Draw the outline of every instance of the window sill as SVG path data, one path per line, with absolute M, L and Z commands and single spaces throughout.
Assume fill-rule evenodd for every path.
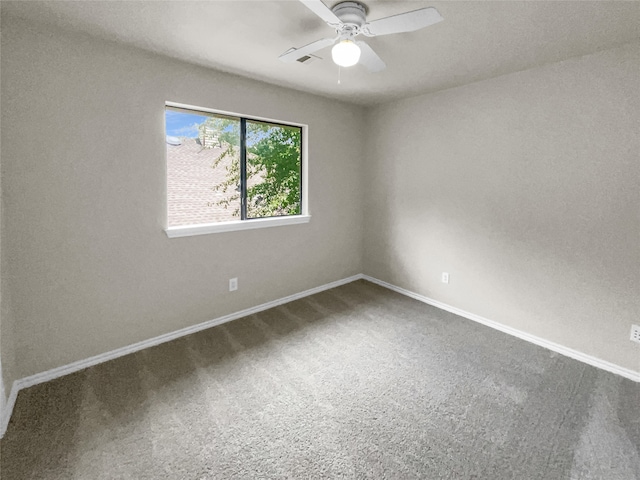
M 225 232 L 272 227 L 308 223 L 311 217 L 310 215 L 293 215 L 295 216 L 278 217 L 226 222 L 207 224 L 178 226 L 165 229 L 166 234 L 169 238 L 173 238 L 198 235 Z

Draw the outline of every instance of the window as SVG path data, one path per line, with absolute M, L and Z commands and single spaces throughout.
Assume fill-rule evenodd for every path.
M 303 126 L 249 118 L 176 104 L 166 104 L 165 109 L 167 165 L 167 233 L 170 237 L 307 222 L 310 218 L 305 214 L 303 164 Z

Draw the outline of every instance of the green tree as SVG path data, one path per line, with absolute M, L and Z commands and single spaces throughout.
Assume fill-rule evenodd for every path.
M 301 185 L 300 167 L 301 155 L 301 128 L 250 121 L 246 122 L 247 174 L 247 218 L 253 218 L 297 214 L 301 213 L 300 189 Z M 213 187 L 215 191 L 232 192 L 232 195 L 216 203 L 226 208 L 240 199 L 239 124 L 237 120 L 218 118 L 207 119 L 203 128 L 215 129 L 220 144 L 223 148 L 223 152 L 214 163 L 213 168 L 218 168 L 222 159 L 231 156 L 231 161 L 227 167 L 227 173 L 224 181 Z M 239 209 L 235 209 L 234 216 L 239 216 Z

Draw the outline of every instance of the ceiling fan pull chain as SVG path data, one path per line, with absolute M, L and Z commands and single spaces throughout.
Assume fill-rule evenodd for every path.
M 341 83 L 341 66 L 338 66 L 338 82 L 337 82 L 339 86 Z

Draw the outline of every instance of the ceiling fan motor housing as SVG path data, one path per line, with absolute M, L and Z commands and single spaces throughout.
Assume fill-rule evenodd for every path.
M 348 26 L 357 27 L 359 30 L 366 22 L 366 10 L 364 5 L 359 2 L 350 1 L 346 1 L 337 4 L 332 8 L 332 12 L 340 19 L 342 23 Z

